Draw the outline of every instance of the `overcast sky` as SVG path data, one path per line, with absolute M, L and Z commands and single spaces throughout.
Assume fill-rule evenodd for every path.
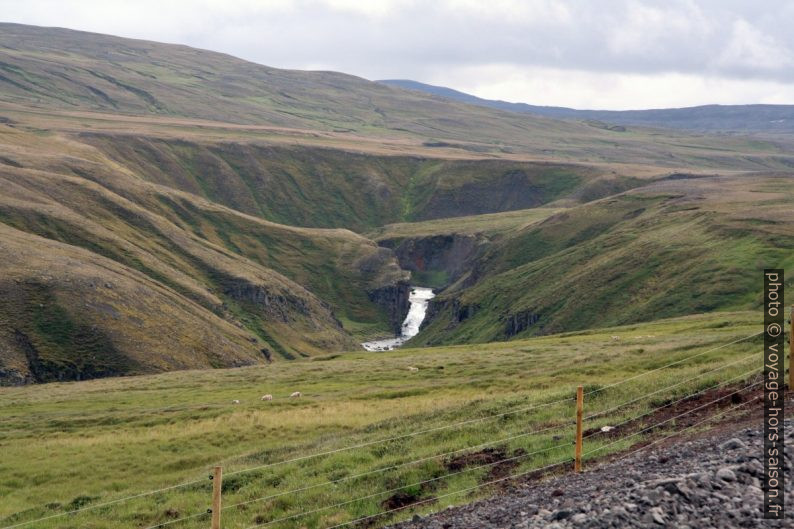
M 403 78 L 451 87 L 483 97 L 536 104 L 618 109 L 686 106 L 711 103 L 794 103 L 794 1 L 689 0 L 432 0 L 418 1 L 362 0 L 140 0 L 130 1 L 0 0 L 0 16 L 3 21 L 78 29 L 194 46 L 223 52 L 270 66 L 300 69 L 331 69 L 372 79 Z

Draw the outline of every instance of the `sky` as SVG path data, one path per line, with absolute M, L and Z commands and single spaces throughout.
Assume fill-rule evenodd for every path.
M 335 70 L 371 79 L 410 79 L 456 89 L 490 99 L 579 108 L 622 109 L 681 107 L 703 104 L 794 103 L 794 1 L 685 0 L 235 0 L 84 0 L 0 0 L 0 21 L 63 27 L 193 46 L 223 52 L 258 63 L 281 68 Z

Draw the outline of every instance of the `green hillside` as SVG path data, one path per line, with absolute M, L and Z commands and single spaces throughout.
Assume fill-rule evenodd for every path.
M 131 172 L 149 181 L 192 193 L 243 212 L 277 222 L 300 226 L 349 228 L 358 231 L 400 221 L 411 221 L 513 210 L 539 206 L 563 199 L 573 202 L 588 200 L 640 185 L 640 179 L 618 175 L 589 165 L 484 159 L 462 160 L 357 153 L 338 149 L 231 142 L 193 142 L 180 139 L 122 135 L 82 134 L 78 139 L 96 147 Z
M 361 340 L 391 335 L 406 313 L 409 281 L 439 291 L 415 344 L 466 344 L 643 321 L 709 311 L 757 309 L 758 272 L 764 265 L 791 268 L 793 139 L 786 136 L 706 135 L 631 127 L 621 130 L 500 111 L 374 83 L 339 73 L 278 70 L 205 50 L 53 28 L 0 24 L 0 221 L 3 249 L 15 256 L 0 263 L 0 384 L 13 384 L 264 363 L 357 349 Z
M 51 375 L 37 376 L 32 360 L 26 368 L 23 355 L 34 356 L 63 367 L 65 378 L 75 378 L 191 367 L 219 367 L 298 357 L 357 346 L 353 334 L 368 326 L 388 332 L 387 310 L 372 302 L 367 293 L 382 288 L 392 288 L 404 275 L 388 251 L 347 230 L 307 229 L 274 224 L 203 200 L 198 197 L 146 182 L 121 168 L 88 147 L 57 136 L 40 137 L 3 126 L 0 139 L 15 161 L 0 164 L 0 218 L 6 252 L 16 258 L 3 260 L 2 341 L 7 345 L 0 357 L 6 380 L 51 380 Z M 80 350 L 68 348 L 75 339 L 72 331 L 55 336 L 37 323 L 42 318 L 36 306 L 52 304 L 56 326 L 96 329 L 90 338 L 100 342 L 89 361 Z M 168 321 L 162 310 L 178 319 L 196 313 L 189 325 L 172 323 L 193 338 L 164 343 L 157 329 Z M 96 275 L 84 281 L 74 277 L 74 265 L 85 262 L 80 273 Z M 128 291 L 120 288 L 107 274 L 124 276 Z M 152 288 L 171 297 L 161 302 L 148 293 Z M 72 303 L 81 296 L 97 299 L 95 303 Z M 214 351 L 214 341 L 222 340 L 226 345 Z M 105 349 L 114 360 L 101 358 Z M 234 343 L 226 336 L 233 329 Z M 134 281 L 142 282 L 137 293 Z
M 558 212 L 540 221 L 493 239 L 472 262 L 470 272 L 448 288 L 435 300 L 437 315 L 415 341 L 425 344 L 483 342 L 499 339 L 645 321 L 672 316 L 718 310 L 759 310 L 761 301 L 758 285 L 764 268 L 794 269 L 794 216 L 789 206 L 794 200 L 793 175 L 752 175 L 735 177 L 663 180 L 628 192 Z
M 618 132 L 576 121 L 564 121 L 481 107 L 382 84 L 340 73 L 282 70 L 248 62 L 223 54 L 181 46 L 61 29 L 2 23 L 0 27 L 0 101 L 10 104 L 9 109 L 44 109 L 70 112 L 87 111 L 115 116 L 152 116 L 162 118 L 186 118 L 230 124 L 268 126 L 282 134 L 309 133 L 312 137 L 330 132 L 360 148 L 365 139 L 398 140 L 438 150 L 453 149 L 459 155 L 529 153 L 544 159 L 600 163 L 628 162 L 652 163 L 670 167 L 693 165 L 739 169 L 783 168 L 792 164 L 791 138 L 734 138 L 636 128 Z M 193 122 L 202 128 L 212 124 Z

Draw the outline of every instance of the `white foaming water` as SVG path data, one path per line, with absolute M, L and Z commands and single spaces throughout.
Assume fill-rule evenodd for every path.
M 425 318 L 429 300 L 435 296 L 431 288 L 419 287 L 412 287 L 409 297 L 410 308 L 401 328 L 401 335 L 398 337 L 361 343 L 361 345 L 368 351 L 382 351 L 391 350 L 401 346 L 408 340 L 418 334 L 421 324 Z

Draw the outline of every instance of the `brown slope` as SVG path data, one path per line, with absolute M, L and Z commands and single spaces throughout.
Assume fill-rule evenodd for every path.
M 0 139 L 10 157 L 0 164 L 0 223 L 35 235 L 30 252 L 21 254 L 35 273 L 47 269 L 51 282 L 37 282 L 35 295 L 27 293 L 26 280 L 6 284 L 3 310 L 8 327 L 1 361 L 10 380 L 25 379 L 31 372 L 18 367 L 31 348 L 45 357 L 68 356 L 46 375 L 33 374 L 32 379 L 72 378 L 190 367 L 226 366 L 265 360 L 263 356 L 292 358 L 356 346 L 335 315 L 388 330 L 385 314 L 368 298 L 367 292 L 392 283 L 403 275 L 391 256 L 370 241 L 347 230 L 310 230 L 279 225 L 236 212 L 190 195 L 144 182 L 100 156 L 94 149 L 57 136 L 39 137 L 0 125 Z M 78 260 L 85 259 L 88 271 L 95 267 L 95 259 L 108 261 L 103 267 L 133 269 L 145 278 L 181 301 L 170 309 L 177 314 L 194 305 L 244 337 L 244 349 L 234 354 L 220 354 L 211 363 L 187 341 L 175 340 L 169 346 L 177 361 L 159 358 L 163 348 L 151 350 L 151 358 L 138 359 L 131 344 L 138 343 L 136 325 L 108 326 L 112 321 L 80 313 L 68 317 L 71 326 L 95 326 L 103 338 L 97 347 L 113 358 L 136 360 L 105 368 L 78 369 L 82 358 L 79 351 L 68 352 L 76 339 L 64 339 L 60 349 L 41 340 L 15 341 L 16 332 L 35 335 L 37 314 L 28 309 L 36 303 L 62 307 L 60 284 L 75 284 L 69 277 Z M 124 313 L 110 301 L 131 303 L 130 309 L 152 317 L 149 328 L 167 320 L 160 312 L 140 309 L 141 300 L 126 295 L 116 300 L 114 291 L 100 289 L 90 295 L 101 305 L 112 305 L 114 313 Z M 62 268 L 39 257 L 52 249 L 41 237 L 90 251 L 71 255 L 70 267 Z M 188 332 L 199 337 L 211 332 L 216 338 L 204 341 L 211 347 L 225 332 L 215 324 L 191 325 Z M 164 333 L 155 333 L 151 339 L 172 342 Z M 322 300 L 312 290 L 322 293 Z
M 0 383 L 17 383 L 80 379 L 122 374 L 132 374 L 179 369 L 253 364 L 265 361 L 247 333 L 198 304 L 176 293 L 141 273 L 82 249 L 27 233 L 0 224 L 0 249 L 3 253 L 0 313 Z
M 516 152 L 551 158 L 606 163 L 643 161 L 669 166 L 736 167 L 751 169 L 791 167 L 790 141 L 778 138 L 749 141 L 745 138 L 718 137 L 645 129 L 613 130 L 572 121 L 564 121 L 513 113 L 466 104 L 414 91 L 396 88 L 335 72 L 312 72 L 277 69 L 245 61 L 224 54 L 177 45 L 129 39 L 65 29 L 0 23 L 0 99 L 5 103 L 50 110 L 95 111 L 117 114 L 199 119 L 219 122 L 277 127 L 290 130 L 334 132 L 344 135 L 352 133 L 369 138 L 412 140 L 431 148 L 500 155 Z

